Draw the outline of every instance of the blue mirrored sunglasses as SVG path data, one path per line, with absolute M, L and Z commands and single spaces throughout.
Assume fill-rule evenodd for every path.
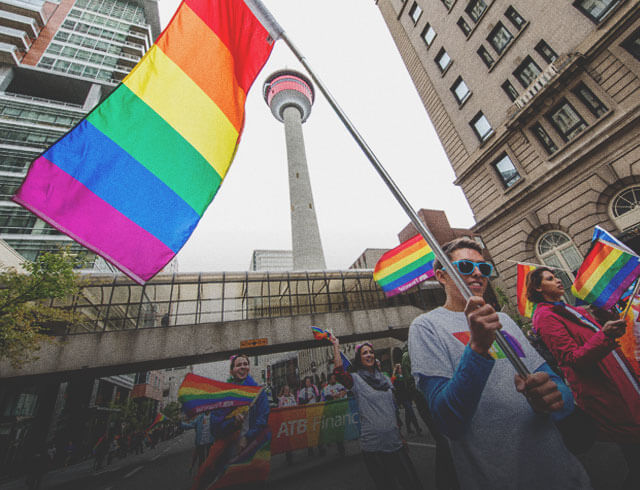
M 484 277 L 489 277 L 493 270 L 493 264 L 486 262 L 476 262 L 464 259 L 452 262 L 453 266 L 454 264 L 462 276 L 463 275 L 471 275 L 476 267 L 477 267 L 480 273 Z

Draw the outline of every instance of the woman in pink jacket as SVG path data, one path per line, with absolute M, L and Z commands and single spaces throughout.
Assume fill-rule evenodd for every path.
M 616 339 L 623 335 L 625 330 L 624 320 L 607 321 L 602 327 L 584 308 L 568 305 L 563 302 L 564 289 L 561 282 L 550 269 L 541 266 L 527 275 L 527 293 L 529 299 L 537 304 L 533 319 L 533 328 L 540 336 L 557 361 L 573 393 L 576 404 L 597 422 L 599 439 L 619 443 L 629 468 L 629 474 L 625 482 L 625 489 L 640 489 L 640 382 L 620 349 Z

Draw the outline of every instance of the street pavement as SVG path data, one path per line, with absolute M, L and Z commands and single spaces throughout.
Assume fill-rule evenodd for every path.
M 193 452 L 194 434 L 189 431 L 173 439 L 159 443 L 155 449 L 147 449 L 143 455 L 131 455 L 122 460 L 117 460 L 97 473 L 93 469 L 93 460 L 88 460 L 69 467 L 54 470 L 45 475 L 41 490 L 136 490 L 150 488 L 156 490 L 189 490 L 194 474 L 189 471 Z M 288 466 L 283 453 L 272 457 L 270 476 L 266 486 L 267 490 L 362 490 L 374 487 L 363 462 L 357 441 L 345 442 L 346 456 L 340 459 L 336 446 L 332 445 L 326 447 L 326 454 L 309 456 L 306 450 L 295 451 L 293 464 Z M 581 459 L 592 479 L 594 490 L 619 490 L 627 467 L 616 445 L 599 443 Z M 409 452 L 425 490 L 435 490 L 434 477 L 435 444 L 424 426 L 422 435 L 412 434 L 407 436 Z M 0 490 L 21 490 L 27 488 L 23 477 L 0 484 Z

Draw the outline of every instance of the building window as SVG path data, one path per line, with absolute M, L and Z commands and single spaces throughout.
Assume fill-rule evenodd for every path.
M 513 39 L 513 35 L 504 26 L 501 22 L 499 22 L 492 31 L 487 39 L 492 46 L 498 54 L 502 54 Z
M 415 1 L 409 11 L 409 15 L 412 20 L 416 25 L 422 13 L 422 9 Z
M 594 22 L 598 23 L 604 19 L 617 5 L 621 3 L 621 0 L 575 0 L 573 4 L 580 11 Z
M 576 96 L 590 111 L 594 116 L 598 118 L 607 112 L 607 108 L 593 93 L 584 83 L 579 83 L 572 91 Z
M 471 0 L 468 5 L 465 9 L 465 11 L 476 24 L 480 19 L 487 8 L 487 4 L 482 0 Z
M 557 151 L 557 147 L 555 143 L 544 128 L 540 123 L 535 123 L 531 128 L 533 133 L 548 154 L 551 154 Z
M 548 63 L 551 63 L 556 60 L 558 56 L 544 40 L 541 40 L 534 48 L 537 53 Z
M 636 226 L 640 223 L 640 186 L 636 185 L 619 192 L 613 199 L 610 206 L 611 215 L 618 228 L 623 231 Z
M 447 10 L 451 10 L 452 7 L 455 2 L 455 0 L 441 0 L 443 4 L 444 4 L 447 9 Z
M 525 19 L 511 6 L 506 10 L 505 15 L 512 23 L 519 31 L 526 23 Z
M 470 121 L 470 125 L 471 125 L 476 135 L 482 143 L 485 141 L 493 134 L 493 130 L 489 122 L 481 111 L 476 114 L 476 116 Z
M 423 30 L 421 36 L 427 47 L 431 46 L 436 36 L 436 32 L 435 31 L 430 25 L 431 24 L 427 24 Z
M 583 259 L 578 250 L 568 235 L 559 231 L 551 231 L 542 235 L 538 241 L 536 249 L 539 259 L 543 264 L 556 269 L 553 273 L 561 279 L 566 291 L 570 291 L 571 285 L 575 277 L 575 273 L 579 268 L 582 263 Z
M 460 28 L 466 37 L 469 35 L 471 31 L 471 27 L 469 25 L 463 17 L 460 17 L 457 22 L 457 24 Z
M 561 136 L 565 142 L 571 140 L 587 127 L 587 125 L 580 115 L 570 103 L 564 98 L 555 108 L 546 115 L 547 118 L 554 128 Z
M 640 28 L 635 30 L 633 34 L 626 39 L 621 45 L 626 50 L 633 56 L 640 61 Z
M 515 88 L 510 82 L 509 80 L 506 80 L 501 86 L 512 102 L 516 100 L 518 98 L 519 94 Z
M 494 59 L 484 46 L 480 46 L 478 50 L 477 49 L 477 53 L 480 57 L 486 66 L 490 68 L 494 63 Z
M 492 164 L 499 176 L 503 184 L 506 188 L 510 187 L 518 181 L 519 181 L 521 177 L 510 158 L 506 153 L 504 153 Z
M 451 63 L 451 59 L 447 53 L 444 48 L 441 48 L 436 57 L 435 60 L 441 71 L 442 72 L 443 72 L 448 68 Z
M 516 78 L 521 84 L 526 89 L 538 76 L 541 72 L 540 67 L 534 62 L 530 56 L 527 56 L 524 60 L 513 73 Z
M 459 76 L 450 89 L 458 103 L 461 104 L 467 100 L 471 93 L 468 87 L 462 78 Z

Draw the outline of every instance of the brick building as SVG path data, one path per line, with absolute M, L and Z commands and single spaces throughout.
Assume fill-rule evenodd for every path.
M 600 225 L 637 250 L 640 244 L 640 150 L 639 145 L 640 79 L 640 3 L 620 0 L 569 0 L 557 2 L 534 2 L 523 0 L 380 0 L 376 1 L 439 137 L 477 222 L 472 231 L 479 233 L 492 255 L 504 285 L 515 295 L 516 267 L 512 261 L 543 263 L 565 269 L 564 281 L 568 284 L 588 249 L 594 225 Z

